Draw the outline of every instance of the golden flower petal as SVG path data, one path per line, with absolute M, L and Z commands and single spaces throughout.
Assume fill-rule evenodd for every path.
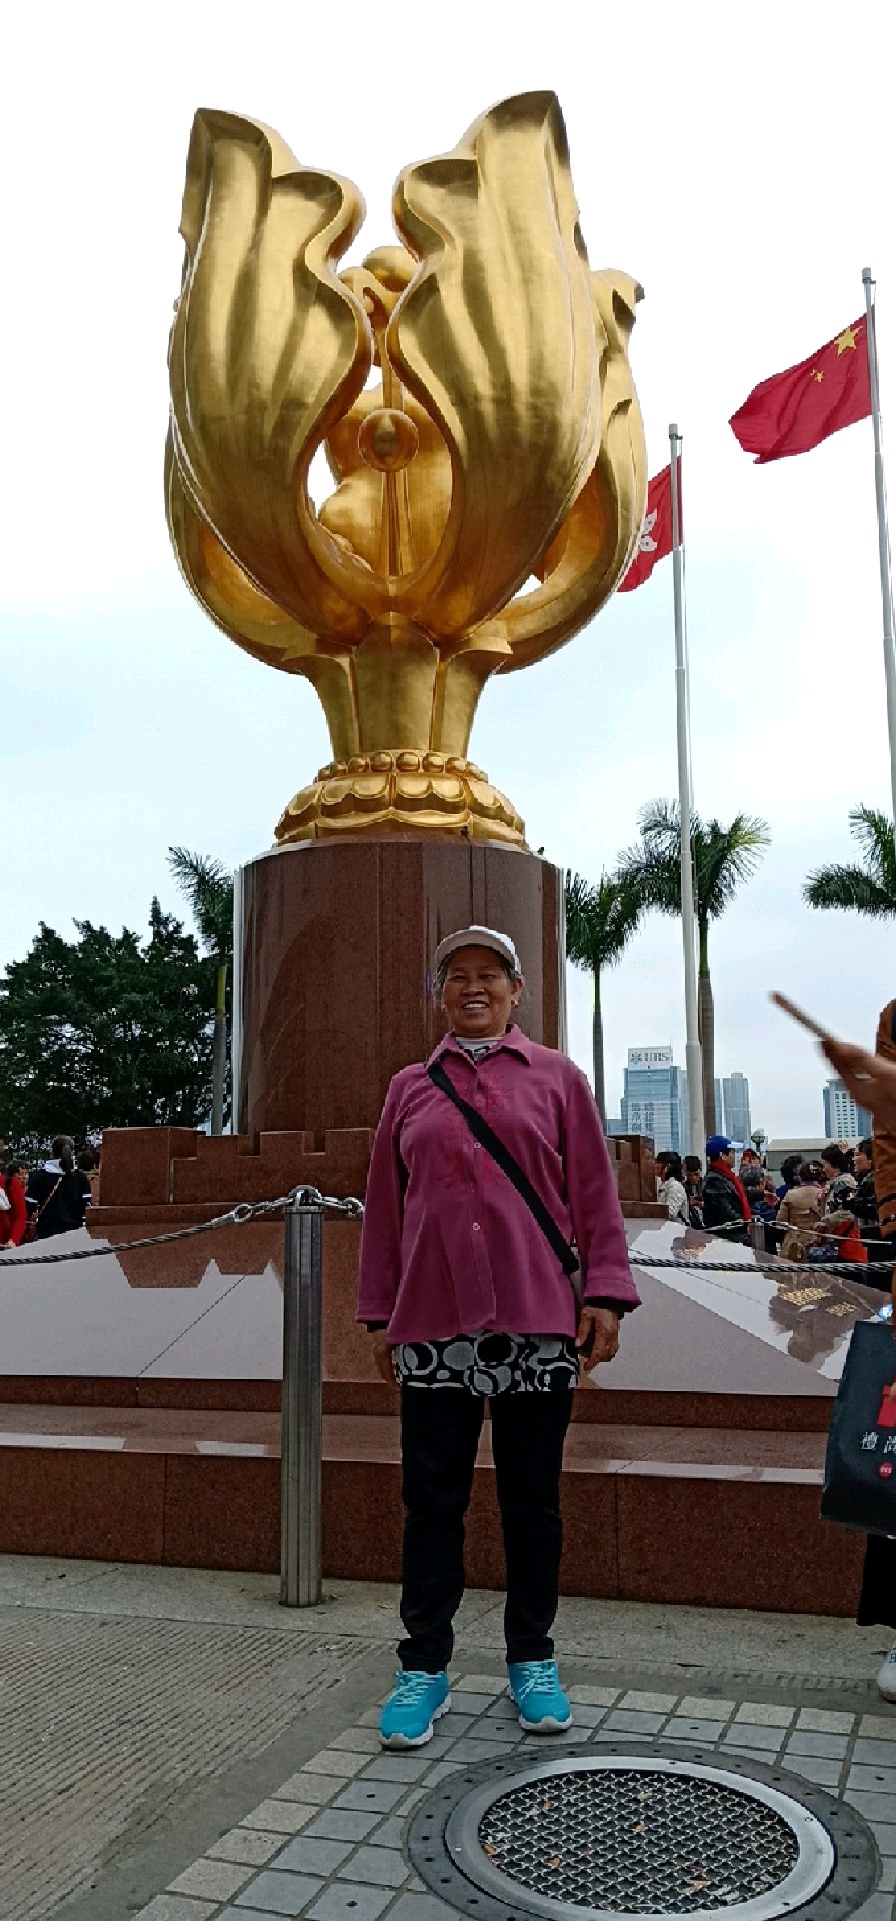
M 186 584 L 215 623 L 249 654 L 267 665 L 302 675 L 312 683 L 324 705 L 336 757 L 347 757 L 358 750 L 358 721 L 351 654 L 322 644 L 315 636 L 259 590 L 195 510 L 184 489 L 169 436 L 166 452 L 166 511 L 172 543 Z
M 643 424 L 626 351 L 642 289 L 630 276 L 612 270 L 591 275 L 597 332 L 602 341 L 602 428 L 600 449 L 595 465 L 567 518 L 536 569 L 544 584 L 514 601 L 470 638 L 505 642 L 511 651 L 498 670 L 505 673 L 527 665 L 560 646 L 602 607 L 622 579 L 636 547 L 645 508 L 647 485 L 647 459 Z
M 337 175 L 298 166 L 285 146 L 252 121 L 204 109 L 195 118 L 188 159 L 181 229 L 186 247 L 184 281 L 169 344 L 173 445 L 181 480 L 196 509 L 263 592 L 302 624 L 354 639 L 367 623 L 358 601 L 376 587 L 373 577 L 320 529 L 307 500 L 305 477 L 315 449 L 361 391 L 372 360 L 372 337 L 363 307 L 332 268 L 359 228 L 364 207 L 357 189 Z
M 421 405 L 432 414 L 448 442 L 453 468 L 453 498 L 445 533 L 431 562 L 394 592 L 394 605 L 438 635 L 461 633 L 496 613 L 518 589 L 566 516 L 596 460 L 600 434 L 599 365 L 590 280 L 572 183 L 564 122 L 554 93 L 517 95 L 480 117 L 453 152 L 407 169 L 399 179 L 394 200 L 395 225 L 422 265 L 396 307 L 387 332 L 388 357 Z

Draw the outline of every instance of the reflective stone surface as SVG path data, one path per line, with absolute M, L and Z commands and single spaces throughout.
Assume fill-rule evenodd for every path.
M 682 1264 L 670 1270 L 638 1266 L 637 1281 L 644 1305 L 625 1327 L 619 1355 L 601 1386 L 686 1392 L 834 1396 L 855 1321 L 872 1318 L 887 1297 L 878 1290 L 827 1275 L 824 1269 L 795 1263 L 785 1278 L 756 1272 L 754 1252 L 666 1222 L 642 1224 L 627 1222 L 630 1245 L 639 1256 L 677 1257 Z M 714 1273 L 705 1263 L 722 1261 L 736 1265 L 736 1273 Z
M 280 1277 L 270 1260 L 237 1284 L 240 1268 L 224 1275 L 209 1257 L 210 1243 L 177 1243 L 170 1251 L 173 1258 L 179 1245 L 206 1245 L 203 1277 L 197 1285 L 132 1286 L 116 1255 L 33 1267 L 25 1265 L 27 1254 L 38 1249 L 21 1249 L 22 1259 L 7 1266 L 3 1276 L 4 1329 L 1 1376 L 114 1376 L 128 1380 L 139 1376 L 207 1379 L 280 1379 L 283 1310 Z M 40 1251 L 60 1253 L 94 1245 L 84 1228 L 40 1244 Z M 282 1239 L 282 1229 L 273 1230 L 275 1246 Z
M 229 1229 L 151 1252 L 157 1285 L 144 1252 L 26 1267 L 27 1249 L 3 1269 L 3 1342 L 0 1384 L 0 1551 L 276 1571 L 279 1558 L 279 1415 L 282 1225 Z M 567 1444 L 561 1494 L 565 1526 L 564 1593 L 848 1615 L 856 1605 L 862 1537 L 819 1521 L 825 1421 L 853 1321 L 874 1314 L 882 1296 L 799 1267 L 783 1280 L 757 1274 L 750 1249 L 726 1250 L 737 1271 L 713 1275 L 704 1264 L 720 1247 L 689 1235 L 685 1262 L 672 1269 L 638 1269 L 643 1306 L 624 1326 L 619 1359 L 582 1388 Z M 335 1222 L 324 1230 L 324 1371 L 331 1412 L 324 1422 L 323 1532 L 326 1574 L 362 1579 L 397 1579 L 402 1556 L 399 1438 L 395 1392 L 373 1379 L 366 1336 L 353 1323 L 358 1228 Z M 502 1587 L 504 1571 L 486 1426 L 467 1525 L 468 1575 L 472 1586 Z M 629 1237 L 648 1259 L 669 1255 L 679 1231 L 665 1222 L 631 1220 Z M 48 1244 L 57 1253 L 93 1245 L 83 1230 Z M 144 1217 L 130 1232 L 153 1231 Z
M 4 1269 L 2 1377 L 77 1376 L 153 1381 L 277 1382 L 281 1373 L 283 1224 L 274 1222 L 222 1229 L 162 1248 L 42 1266 L 27 1265 L 27 1247 Z M 798 1265 L 783 1279 L 756 1272 L 753 1250 L 720 1244 L 667 1223 L 632 1219 L 626 1223 L 633 1250 L 645 1259 L 683 1256 L 673 1269 L 637 1268 L 642 1307 L 623 1324 L 619 1356 L 586 1385 L 593 1391 L 776 1397 L 833 1397 L 854 1323 L 875 1315 L 885 1296 L 870 1288 L 828 1277 L 823 1270 Z M 327 1381 L 363 1385 L 374 1381 L 366 1339 L 354 1320 L 358 1230 L 354 1223 L 330 1222 L 324 1235 L 324 1374 Z M 82 1230 L 41 1245 L 57 1253 L 104 1244 Z M 168 1223 L 147 1221 L 106 1231 L 125 1237 L 162 1231 Z M 734 1273 L 711 1273 L 703 1263 L 723 1258 L 737 1266 Z

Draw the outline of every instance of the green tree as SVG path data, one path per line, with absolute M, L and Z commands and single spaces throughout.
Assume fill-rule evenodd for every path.
M 566 951 L 570 961 L 591 973 L 593 984 L 593 1067 L 595 1096 L 602 1118 L 606 1117 L 603 1028 L 601 998 L 601 977 L 603 969 L 615 963 L 637 928 L 643 909 L 643 900 L 636 881 L 604 873 L 595 887 L 579 875 L 567 872 L 565 891 L 566 915 Z
M 148 940 L 125 928 L 118 937 L 88 921 L 76 922 L 77 939 L 68 942 L 43 922 L 26 959 L 10 963 L 0 984 L 0 1116 L 7 1139 L 35 1153 L 60 1131 L 80 1141 L 97 1136 L 104 1128 L 139 1125 L 200 1125 L 209 1113 L 212 1048 L 208 1021 L 214 986 L 213 963 L 200 955 L 194 937 L 152 901 Z
M 849 813 L 850 830 L 862 853 L 859 864 L 833 864 L 820 868 L 809 875 L 803 889 L 803 898 L 814 908 L 851 910 L 876 918 L 896 917 L 896 847 L 892 820 L 884 812 L 860 805 Z
M 704 822 L 696 812 L 692 816 L 691 835 L 698 942 L 698 1008 L 703 1070 L 704 1113 L 708 1133 L 717 1125 L 715 1107 L 714 1001 L 708 954 L 709 926 L 726 911 L 742 883 L 751 877 L 769 840 L 767 824 L 740 812 L 727 827 L 714 819 Z M 619 873 L 635 885 L 647 905 L 670 915 L 681 916 L 680 815 L 677 803 L 654 800 L 639 813 L 640 844 L 623 855 Z
M 212 1106 L 212 1134 L 221 1134 L 224 1125 L 229 1065 L 227 1018 L 228 973 L 232 965 L 234 888 L 232 876 L 214 858 L 191 853 L 181 847 L 169 847 L 169 866 L 189 904 L 207 954 L 214 960 L 217 972 L 213 1043 Z

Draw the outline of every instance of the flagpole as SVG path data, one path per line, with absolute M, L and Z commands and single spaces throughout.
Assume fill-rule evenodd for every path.
M 891 786 L 894 828 L 896 834 L 896 655 L 894 651 L 894 620 L 890 546 L 881 429 L 878 366 L 876 340 L 874 282 L 871 269 L 866 267 L 863 271 L 866 309 L 866 332 L 874 445 L 875 480 L 882 607 L 884 657 Z
M 691 838 L 692 796 L 690 750 L 689 699 L 685 630 L 682 535 L 680 505 L 681 436 L 676 423 L 669 426 L 675 647 L 675 666 L 680 836 L 682 930 L 683 937 L 686 1032 L 686 1069 L 688 1088 L 689 1152 L 704 1156 L 706 1138 L 703 1093 L 702 1051 L 699 1034 L 696 957 L 696 925 Z

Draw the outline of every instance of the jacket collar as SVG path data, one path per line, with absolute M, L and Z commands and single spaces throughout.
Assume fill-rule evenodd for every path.
M 532 1063 L 534 1056 L 534 1045 L 515 1023 L 511 1023 L 504 1035 L 495 1041 L 489 1052 L 508 1051 L 516 1054 L 528 1064 Z M 439 1043 L 426 1063 L 427 1067 L 441 1058 L 447 1051 L 455 1057 L 470 1058 L 459 1044 L 453 1032 L 449 1031 Z

